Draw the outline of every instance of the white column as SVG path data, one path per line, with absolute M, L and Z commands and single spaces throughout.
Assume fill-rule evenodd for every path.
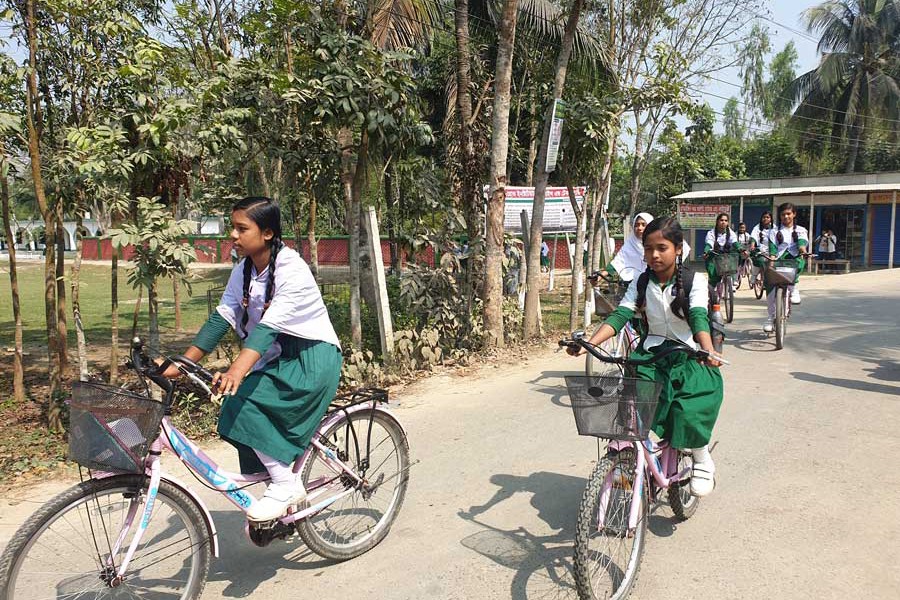
M 893 269 L 894 263 L 895 235 L 896 212 L 897 198 L 897 190 L 894 190 L 892 194 L 892 203 L 890 227 L 889 250 L 889 254 L 888 267 Z
M 740 197 L 739 212 L 739 218 L 738 223 L 743 222 L 744 218 L 744 197 L 742 196 Z
M 366 210 L 364 222 L 367 230 L 371 263 L 371 267 L 374 272 L 376 288 L 376 309 L 379 325 L 379 331 L 383 357 L 385 363 L 389 363 L 393 357 L 394 341 L 390 308 L 385 276 L 381 242 L 375 207 L 369 206 Z
M 810 192 L 810 226 L 808 234 L 811 247 L 807 251 L 814 253 L 816 248 L 813 247 L 815 220 L 815 194 Z M 813 259 L 808 260 L 807 268 L 808 272 L 812 272 L 813 264 Z

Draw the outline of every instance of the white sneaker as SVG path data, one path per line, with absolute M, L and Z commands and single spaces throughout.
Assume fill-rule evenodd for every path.
M 798 289 L 796 288 L 795 287 L 793 291 L 792 291 L 790 299 L 792 304 L 797 304 L 797 305 L 801 304 L 801 297 Z
M 262 498 L 252 504 L 247 513 L 248 521 L 267 521 L 277 519 L 283 516 L 287 513 L 288 508 L 305 500 L 307 495 L 306 491 L 298 481 L 295 487 L 273 483 L 269 484 Z
M 710 458 L 704 462 L 693 462 L 690 484 L 690 491 L 693 496 L 702 497 L 707 495 L 712 492 L 715 486 L 715 465 L 710 456 Z
M 767 319 L 763 327 L 763 331 L 767 333 L 771 333 L 774 332 L 774 321 L 770 319 Z

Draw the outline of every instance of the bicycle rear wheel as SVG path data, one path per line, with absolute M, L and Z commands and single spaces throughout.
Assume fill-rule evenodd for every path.
M 675 516 L 678 521 L 684 521 L 690 518 L 696 511 L 699 505 L 700 498 L 692 495 L 690 491 L 689 479 L 685 481 L 673 483 L 668 489 L 667 496 L 670 506 Z M 692 455 L 690 452 L 685 452 L 678 450 L 678 471 L 691 467 L 693 462 Z
M 733 319 L 733 315 L 734 291 L 732 285 L 733 283 L 732 276 L 728 275 L 723 279 L 724 287 L 724 300 L 726 315 L 726 322 L 731 323 Z
M 628 596 L 637 578 L 644 546 L 649 516 L 649 498 L 646 482 L 642 481 L 636 492 L 635 468 L 636 460 L 634 451 L 629 449 L 614 455 L 608 455 L 598 462 L 590 478 L 581 502 L 576 527 L 574 554 L 574 575 L 580 600 L 620 600 Z M 637 526 L 632 529 L 628 527 L 629 514 L 634 493 L 638 493 L 640 505 Z M 600 517 L 605 495 L 606 504 L 601 527 Z
M 776 349 L 779 350 L 783 348 L 784 342 L 786 335 L 787 322 L 785 306 L 786 295 L 787 289 L 783 286 L 778 286 L 775 291 L 776 295 L 775 304 L 776 308 L 775 327 L 775 341 Z
M 365 480 L 360 487 L 349 475 L 332 467 L 320 450 L 315 449 L 307 460 L 302 471 L 302 481 L 312 496 L 315 489 L 326 489 L 329 493 L 314 501 L 319 502 L 351 489 L 355 491 L 296 524 L 298 532 L 308 547 L 321 556 L 334 560 L 347 560 L 363 554 L 381 542 L 388 533 L 401 508 L 408 483 L 409 455 L 408 441 L 399 423 L 386 413 L 375 411 L 362 411 L 341 420 L 321 435 L 320 440 L 359 476 Z
M 203 514 L 186 494 L 166 481 L 162 481 L 153 508 L 152 517 L 123 579 L 116 581 L 117 570 L 137 529 L 144 508 L 147 478 L 140 475 L 123 475 L 97 480 L 88 480 L 65 491 L 49 501 L 30 517 L 14 536 L 0 559 L 0 598 L 7 600 L 54 598 L 160 597 L 187 599 L 199 597 L 206 582 L 210 559 L 210 543 Z M 120 534 L 124 536 L 119 550 L 112 555 Z M 127 527 L 130 513 L 134 521 Z

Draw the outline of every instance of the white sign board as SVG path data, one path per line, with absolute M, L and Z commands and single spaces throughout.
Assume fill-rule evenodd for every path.
M 551 120 L 551 124 L 548 147 L 545 172 L 550 173 L 555 170 L 557 163 L 564 119 L 564 111 L 565 105 L 562 100 L 558 99 L 554 101 L 554 106 Z
M 570 201 L 567 187 L 546 187 L 543 221 L 543 232 L 575 232 L 577 224 L 577 220 Z M 504 230 L 511 233 L 522 233 L 520 215 L 522 210 L 526 210 L 530 222 L 534 198 L 534 187 L 514 187 L 506 187 L 506 197 L 504 217 Z M 577 205 L 581 207 L 587 191 L 587 186 L 573 187 Z

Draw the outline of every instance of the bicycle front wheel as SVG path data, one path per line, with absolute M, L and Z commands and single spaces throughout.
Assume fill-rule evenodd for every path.
M 724 296 L 726 316 L 726 322 L 730 324 L 733 320 L 734 300 L 733 277 L 731 276 L 727 276 L 724 280 Z
M 754 292 L 756 299 L 761 299 L 763 295 L 764 290 L 764 286 L 762 274 L 759 273 L 753 283 Z
M 346 473 L 333 467 L 321 450 L 315 448 L 302 469 L 303 482 L 312 497 L 316 490 L 324 490 L 326 494 L 311 501 L 320 502 L 345 492 L 349 493 L 317 513 L 297 523 L 298 532 L 308 547 L 320 556 L 334 560 L 347 560 L 363 554 L 381 542 L 388 533 L 402 506 L 409 478 L 409 450 L 407 438 L 399 424 L 390 415 L 376 411 L 365 411 L 352 414 L 334 425 L 320 437 L 321 441 L 359 476 L 365 480 L 361 486 Z
M 210 560 L 210 542 L 201 511 L 185 493 L 163 480 L 153 506 L 152 517 L 123 578 L 117 578 L 117 571 L 138 528 L 146 499 L 146 477 L 138 475 L 123 475 L 105 479 L 85 481 L 56 496 L 32 515 L 13 537 L 0 560 L 0 598 L 8 600 L 55 598 L 109 598 L 113 597 L 190 599 L 199 597 L 205 584 Z
M 778 286 L 775 291 L 776 295 L 775 305 L 776 307 L 775 330 L 775 341 L 776 349 L 779 350 L 783 348 L 786 333 L 787 323 L 785 304 L 787 296 L 787 292 L 786 288 L 782 286 Z
M 626 450 L 614 455 L 608 455 L 598 462 L 591 476 L 581 501 L 576 528 L 574 555 L 574 575 L 580 600 L 620 600 L 628 596 L 636 580 L 644 547 L 649 516 L 649 497 L 645 480 L 637 483 L 635 475 L 635 454 L 633 450 Z M 635 493 L 639 495 L 638 521 L 635 528 L 629 528 L 629 515 Z

